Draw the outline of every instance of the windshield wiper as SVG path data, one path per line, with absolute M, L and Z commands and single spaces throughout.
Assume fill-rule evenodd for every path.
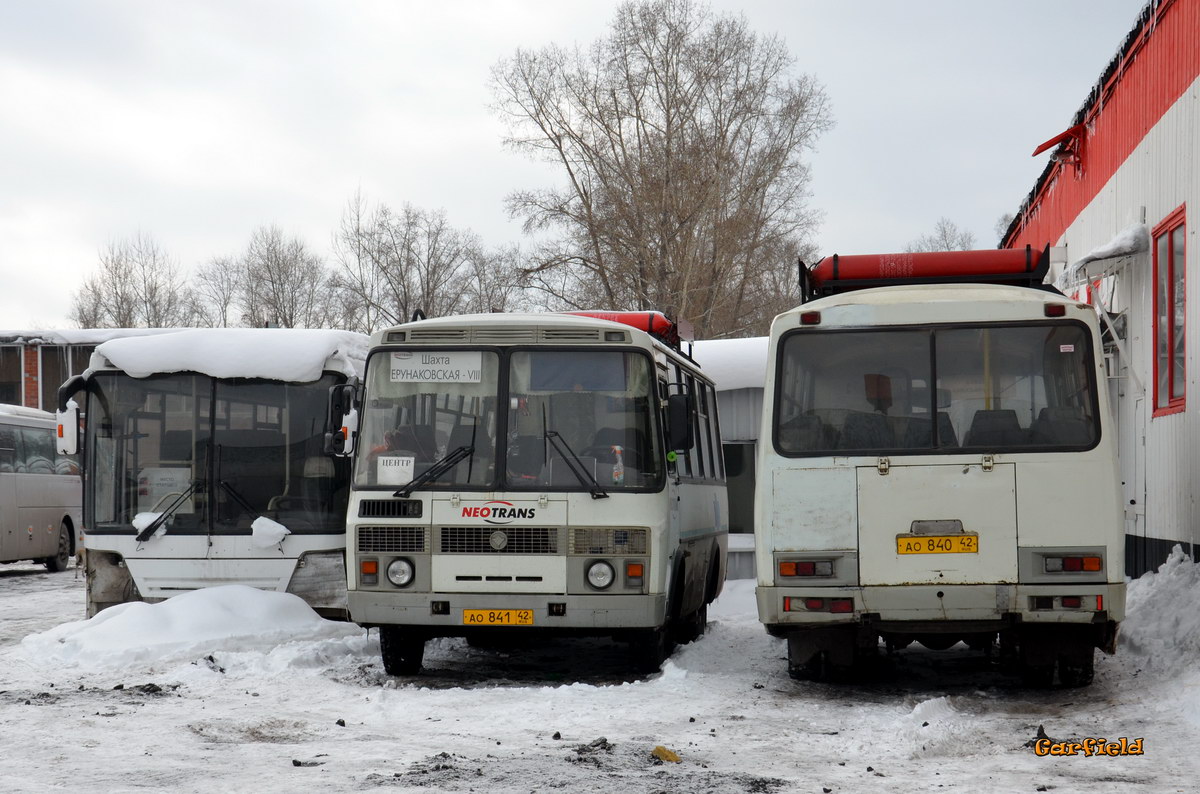
M 227 481 L 221 480 L 218 484 L 246 511 L 256 517 L 262 517 L 262 514 L 250 505 L 246 499 L 230 485 Z
M 183 505 L 195 490 L 198 482 L 194 481 L 186 490 L 178 495 L 168 506 L 165 510 L 158 515 L 151 523 L 135 536 L 135 540 L 140 543 L 150 539 L 154 534 L 172 514 L 176 510 Z
M 579 458 L 573 451 L 561 434 L 556 431 L 544 429 L 543 434 L 545 439 L 551 443 L 572 472 L 584 487 L 588 488 L 593 499 L 608 498 L 608 494 L 603 490 L 592 474 L 588 471 Z
M 443 474 L 450 470 L 465 458 L 472 455 L 474 451 L 474 446 L 468 445 L 459 447 L 438 460 L 422 473 L 393 494 L 396 497 L 406 498 L 410 496 L 412 491 L 424 484 L 438 478 Z

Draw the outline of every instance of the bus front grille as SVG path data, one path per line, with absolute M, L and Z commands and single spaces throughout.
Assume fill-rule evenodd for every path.
M 425 553 L 428 549 L 428 530 L 424 527 L 369 526 L 357 528 L 357 551 L 368 553 Z
M 571 535 L 571 554 L 580 555 L 645 555 L 648 550 L 646 529 L 640 528 L 625 529 L 621 528 L 573 528 Z
M 422 518 L 422 501 L 414 500 L 364 500 L 360 502 L 359 517 L 415 518 Z
M 441 527 L 439 550 L 444 553 L 483 554 L 558 554 L 558 528 L 504 527 Z

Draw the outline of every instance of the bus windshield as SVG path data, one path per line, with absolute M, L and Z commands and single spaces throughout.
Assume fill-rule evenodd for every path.
M 661 477 L 656 427 L 652 419 L 651 364 L 645 355 L 620 351 L 581 351 L 526 350 L 513 352 L 510 356 L 507 469 L 507 488 L 581 487 L 577 472 L 582 471 L 604 489 L 657 487 Z M 547 436 L 556 433 L 565 445 L 551 443 Z
M 494 480 L 496 449 L 496 408 L 498 401 L 498 354 L 480 350 L 423 350 L 374 353 L 368 365 L 367 399 L 358 443 L 362 452 L 357 457 L 355 486 L 403 486 L 461 447 L 469 448 L 469 454 L 429 485 L 486 486 Z
M 659 487 L 662 477 L 656 425 L 653 418 L 652 364 L 642 353 L 605 350 L 518 350 L 500 352 L 481 350 L 435 350 L 375 352 L 369 365 L 355 480 L 356 487 L 392 487 L 399 489 L 459 449 L 469 450 L 456 465 L 420 487 L 537 490 L 645 489 Z M 502 388 L 500 374 L 506 368 L 508 375 Z M 497 405 L 507 409 L 498 417 Z
M 798 456 L 853 454 L 1020 450 L 1079 450 L 1091 448 L 1100 440 L 1091 343 L 1086 327 L 1078 323 L 1041 324 L 794 332 L 781 341 L 775 417 L 775 444 L 780 454 Z
M 220 380 L 201 375 L 177 374 L 135 378 L 119 373 L 97 373 L 88 386 L 86 501 L 91 532 L 130 532 L 137 513 L 159 514 L 178 501 L 167 525 L 169 534 L 250 534 L 252 522 L 261 515 L 279 522 L 294 533 L 343 532 L 348 463 L 322 455 L 323 426 L 328 390 L 338 379 L 330 374 L 313 383 L 286 383 L 248 379 Z

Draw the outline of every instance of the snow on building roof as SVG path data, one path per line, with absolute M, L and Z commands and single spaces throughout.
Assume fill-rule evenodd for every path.
M 291 382 L 310 382 L 319 379 L 324 371 L 335 371 L 350 376 L 361 375 L 368 347 L 368 336 L 354 332 L 318 329 L 189 329 L 161 335 L 112 339 L 98 346 L 94 355 L 101 356 L 115 367 L 134 377 L 173 372 L 196 372 L 218 378 L 261 378 Z
M 127 337 L 160 335 L 167 333 L 174 333 L 185 329 L 171 328 L 107 328 L 103 329 L 22 329 L 0 330 L 0 343 L 13 344 L 76 345 L 98 344 L 114 339 Z
M 712 378 L 719 391 L 728 391 L 745 388 L 762 388 L 765 381 L 768 350 L 768 337 L 754 337 L 750 338 L 726 339 L 695 341 L 691 355 L 708 376 Z

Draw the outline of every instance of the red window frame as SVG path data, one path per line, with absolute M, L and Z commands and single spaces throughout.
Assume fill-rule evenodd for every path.
M 1154 271 L 1153 348 L 1154 376 L 1154 417 L 1182 412 L 1186 405 L 1186 386 L 1187 364 L 1185 340 L 1186 334 L 1186 203 L 1178 207 L 1154 227 L 1151 238 Z M 1165 323 L 1160 320 L 1160 307 L 1178 305 L 1180 323 L 1176 340 L 1171 316 L 1167 316 Z M 1171 336 L 1166 345 L 1166 373 L 1161 373 L 1163 353 L 1161 337 L 1164 330 Z M 1178 373 L 1173 365 L 1176 341 L 1181 348 L 1182 371 Z M 1176 234 L 1180 236 L 1184 248 L 1177 262 L 1174 243 Z M 1166 262 L 1160 260 L 1160 242 L 1166 237 Z M 1184 295 L 1181 302 L 1176 301 L 1177 291 L 1183 291 Z M 1165 395 L 1162 389 L 1163 383 L 1159 375 L 1165 375 Z

